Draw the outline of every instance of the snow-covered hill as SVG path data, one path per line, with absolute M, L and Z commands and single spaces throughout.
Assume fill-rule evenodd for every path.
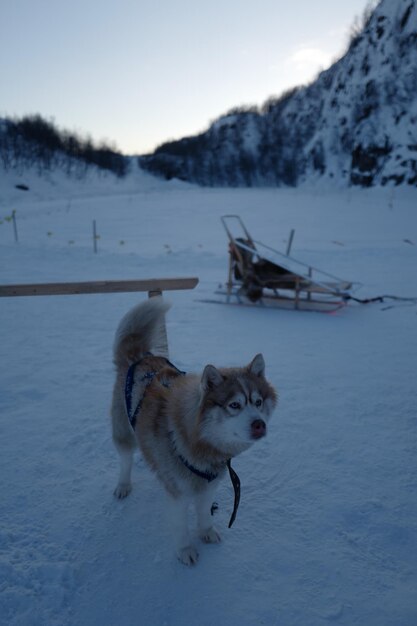
M 382 0 L 359 35 L 354 38 L 346 54 L 311 84 L 294 90 L 277 99 L 270 99 L 261 109 L 237 110 L 218 119 L 203 134 L 162 145 L 154 154 L 143 157 L 141 162 L 145 168 L 166 178 L 176 177 L 205 185 L 247 186 L 254 185 L 294 185 L 321 178 L 341 184 L 368 186 L 388 183 L 417 185 L 417 6 L 415 0 Z
M 413 188 L 328 190 L 260 189 L 203 189 L 177 182 L 164 183 L 141 173 L 120 180 L 90 176 L 80 182 L 55 173 L 49 180 L 28 171 L 20 180 L 11 171 L 0 180 L 0 283 L 16 283 L 196 275 L 201 279 L 196 291 L 169 293 L 173 306 L 166 319 L 171 358 L 182 370 L 199 372 L 205 364 L 234 365 L 249 361 L 258 351 L 264 354 L 269 378 L 279 390 L 280 402 L 267 438 L 233 461 L 242 482 L 241 504 L 233 529 L 227 529 L 234 493 L 226 480 L 218 493 L 217 525 L 224 539 L 220 546 L 201 546 L 199 565 L 190 571 L 173 558 L 164 494 L 139 456 L 134 467 L 132 495 L 121 503 L 112 496 L 118 471 L 118 457 L 111 443 L 109 409 L 114 374 L 111 350 L 115 329 L 122 315 L 146 294 L 0 298 L 0 623 L 9 626 L 298 626 L 414 626 L 417 622 L 417 552 L 416 305 L 404 302 L 349 306 L 332 315 L 204 304 L 227 274 L 227 242 L 219 218 L 222 213 L 239 213 L 255 237 L 283 250 L 291 227 L 296 229 L 293 254 L 335 274 L 363 283 L 362 297 L 387 293 L 417 297 L 417 218 Z M 20 243 L 15 243 L 12 224 L 4 219 L 15 209 Z M 91 224 L 95 218 L 100 238 L 96 255 L 93 250 Z M 15 183 L 25 183 L 29 191 L 16 190 Z

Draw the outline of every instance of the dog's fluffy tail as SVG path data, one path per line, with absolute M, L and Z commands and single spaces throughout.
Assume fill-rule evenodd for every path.
M 146 301 L 137 305 L 127 312 L 120 322 L 117 329 L 113 346 L 114 362 L 118 368 L 122 368 L 126 367 L 142 358 L 146 352 L 152 352 L 156 355 L 161 356 L 168 356 L 164 347 L 164 333 L 165 323 L 164 316 L 166 311 L 170 308 L 170 304 L 164 301 L 162 297 L 152 297 Z

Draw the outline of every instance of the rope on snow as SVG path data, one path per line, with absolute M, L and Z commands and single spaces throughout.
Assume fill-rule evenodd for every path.
M 392 295 L 388 295 L 387 294 L 371 298 L 362 299 L 349 295 L 345 297 L 346 301 L 352 300 L 361 304 L 366 304 L 376 302 L 384 303 L 386 299 L 387 300 L 393 300 L 406 303 L 410 305 L 417 304 L 417 297 L 403 297 Z M 387 310 L 392 307 L 390 306 L 383 309 L 383 310 Z

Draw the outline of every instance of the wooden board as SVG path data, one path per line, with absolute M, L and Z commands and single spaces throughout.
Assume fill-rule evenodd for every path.
M 60 295 L 85 294 L 115 293 L 145 291 L 146 292 L 160 292 L 170 290 L 182 290 L 195 288 L 199 281 L 197 277 L 191 277 L 187 278 L 165 278 L 155 279 L 133 280 L 97 281 L 57 283 L 22 284 L 6 285 L 0 286 L 0 297 L 27 296 Z

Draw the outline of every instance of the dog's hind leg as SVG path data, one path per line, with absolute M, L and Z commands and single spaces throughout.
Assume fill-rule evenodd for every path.
M 115 440 L 114 442 L 115 446 L 119 453 L 120 457 L 120 467 L 119 480 L 114 492 L 114 494 L 117 498 L 122 499 L 129 495 L 132 488 L 131 479 L 131 475 L 133 460 L 134 447 L 122 443 Z

